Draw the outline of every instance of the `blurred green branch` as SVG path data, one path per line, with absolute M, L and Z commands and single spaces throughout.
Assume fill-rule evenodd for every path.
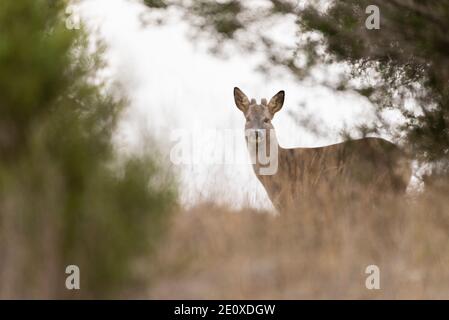
M 88 48 L 88 39 L 82 28 L 70 30 L 66 27 L 65 1 L 30 0 L 17 1 L 5 0 L 0 3 L 0 254 L 0 297 L 38 298 L 87 297 L 113 297 L 122 296 L 145 284 L 146 277 L 137 271 L 142 268 L 163 233 L 171 209 L 176 200 L 176 185 L 157 160 L 157 145 L 141 156 L 117 156 L 111 139 L 121 112 L 126 105 L 126 99 L 119 87 L 109 85 L 98 78 L 97 73 L 105 65 L 101 57 L 102 47 L 97 44 L 97 53 Z M 68 291 L 65 287 L 65 267 L 70 264 L 78 265 L 81 271 L 81 291 Z M 163 183 L 155 183 L 163 175 Z M 132 280 L 139 280 L 139 286 Z

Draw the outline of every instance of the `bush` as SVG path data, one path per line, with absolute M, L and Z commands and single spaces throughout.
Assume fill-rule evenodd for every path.
M 154 151 L 149 155 L 122 157 L 115 152 L 111 140 L 120 112 L 127 103 L 121 94 L 111 94 L 111 88 L 98 80 L 97 71 L 103 67 L 100 51 L 94 54 L 88 52 L 86 35 L 80 30 L 68 30 L 65 25 L 65 1 L 27 0 L 19 1 L 5 0 L 0 3 L 0 255 L 0 297 L 31 298 L 56 298 L 71 297 L 106 298 L 133 293 L 136 286 L 132 280 L 146 280 L 138 272 L 141 259 L 146 258 L 161 236 L 176 195 L 176 187 L 172 179 L 160 178 L 167 171 L 158 164 Z M 68 291 L 65 286 L 65 267 L 72 264 L 79 266 L 81 275 L 81 290 Z

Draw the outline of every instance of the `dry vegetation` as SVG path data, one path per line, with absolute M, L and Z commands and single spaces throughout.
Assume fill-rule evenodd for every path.
M 156 261 L 153 260 L 151 298 L 207 299 L 301 299 L 324 298 L 335 299 L 358 298 L 366 299 L 379 298 L 449 298 L 449 252 L 446 247 L 449 242 L 449 202 L 446 196 L 448 188 L 429 187 L 425 193 L 400 198 L 376 200 L 366 197 L 339 197 L 335 191 L 303 202 L 290 212 L 275 216 L 269 213 L 246 209 L 236 211 L 209 203 L 202 204 L 175 216 L 169 236 L 161 247 Z M 379 266 L 381 274 L 381 290 L 367 290 L 365 286 L 365 268 L 372 264 Z

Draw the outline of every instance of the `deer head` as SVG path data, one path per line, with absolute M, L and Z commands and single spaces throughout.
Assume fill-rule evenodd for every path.
M 255 99 L 249 99 L 239 88 L 234 87 L 234 98 L 237 108 L 242 111 L 246 119 L 245 128 L 245 134 L 252 162 L 255 166 L 256 174 L 274 174 L 277 169 L 277 154 L 278 144 L 274 132 L 274 128 L 271 122 L 275 113 L 279 111 L 283 106 L 285 93 L 281 90 L 269 100 L 268 104 L 266 99 L 261 99 L 261 103 L 258 105 Z M 268 166 L 268 170 L 259 170 L 261 166 Z
M 279 111 L 283 106 L 285 94 L 284 91 L 280 91 L 269 100 L 268 104 L 265 98 L 261 99 L 261 103 L 258 105 L 255 99 L 248 100 L 248 98 L 239 88 L 235 87 L 234 90 L 234 98 L 237 108 L 242 111 L 246 119 L 245 130 L 247 133 L 247 138 L 258 143 L 263 142 L 268 135 L 270 131 L 274 129 L 274 128 L 271 122 L 275 113 Z

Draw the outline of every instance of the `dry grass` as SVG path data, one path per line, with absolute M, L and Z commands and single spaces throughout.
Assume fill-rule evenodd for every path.
M 363 299 L 404 298 L 449 298 L 449 201 L 444 191 L 429 190 L 419 195 L 374 201 L 369 197 L 353 198 L 335 196 L 335 192 L 304 201 L 293 210 L 277 216 L 249 209 L 234 211 L 222 206 L 205 203 L 177 215 L 174 219 L 170 234 L 161 248 L 156 261 L 151 262 L 153 283 L 150 293 L 150 298 L 175 299 L 311 299 L 315 298 L 336 299 L 359 298 Z M 379 266 L 381 275 L 381 290 L 368 290 L 365 286 L 365 268 L 372 264 Z

